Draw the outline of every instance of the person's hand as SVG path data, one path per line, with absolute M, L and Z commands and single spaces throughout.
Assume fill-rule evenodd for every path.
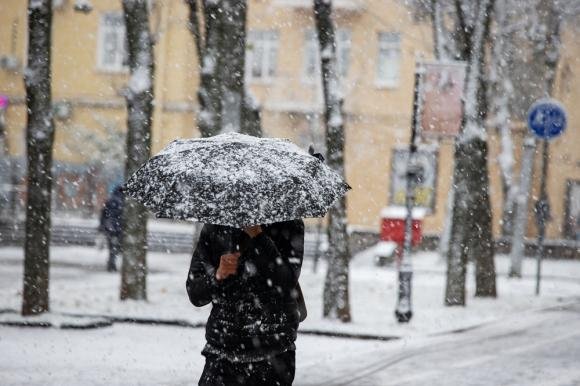
M 224 280 L 231 275 L 235 275 L 237 271 L 238 263 L 238 259 L 240 255 L 239 251 L 234 253 L 227 254 L 220 256 L 220 263 L 215 276 L 218 281 Z
M 256 237 L 257 236 L 261 233 L 262 233 L 262 229 L 260 225 L 253 225 L 255 226 L 250 226 L 243 229 L 243 231 L 247 234 L 252 238 Z

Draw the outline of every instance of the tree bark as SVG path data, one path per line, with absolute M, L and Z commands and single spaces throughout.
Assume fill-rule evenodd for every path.
M 449 51 L 447 35 L 443 18 L 444 16 L 441 7 L 441 0 L 431 0 L 430 8 L 433 38 L 434 55 L 437 60 L 446 59 L 449 57 Z
M 510 124 L 511 113 L 510 108 L 510 101 L 513 97 L 513 89 L 508 64 L 514 54 L 513 33 L 509 33 L 511 20 L 508 16 L 508 0 L 498 0 L 495 5 L 496 27 L 493 32 L 491 54 L 492 54 L 490 70 L 491 72 L 489 92 L 492 103 L 493 119 L 500 137 L 501 148 L 499 157 L 499 165 L 501 173 L 502 194 L 503 202 L 502 209 L 501 232 L 503 237 L 510 237 L 513 231 L 514 202 L 518 187 L 513 177 L 514 171 L 514 148 Z
M 246 0 L 222 0 L 220 17 L 221 43 L 218 48 L 220 64 L 217 69 L 218 79 L 221 85 L 222 95 L 220 115 L 221 119 L 220 132 L 240 132 L 242 127 L 242 114 L 245 92 L 245 60 L 246 38 L 246 24 L 247 4 Z
M 242 116 L 241 133 L 258 137 L 262 137 L 263 133 L 262 131 L 261 114 L 261 108 L 254 96 L 252 94 L 250 90 L 246 87 L 244 91 L 244 98 L 242 108 Z
M 470 174 L 470 188 L 471 194 L 474 204 L 473 209 L 469 212 L 471 229 L 469 237 L 471 241 L 470 249 L 470 253 L 475 263 L 475 279 L 476 284 L 475 297 L 497 297 L 496 284 L 496 277 L 494 255 L 495 251 L 493 234 L 492 233 L 492 219 L 491 202 L 489 192 L 489 177 L 487 165 L 488 153 L 488 145 L 485 139 L 476 138 L 472 143 L 473 150 L 471 161 L 473 165 L 480 166 Z M 481 165 L 486 165 L 483 169 Z
M 479 6 L 478 13 L 479 25 L 474 28 L 471 48 L 472 66 L 477 68 L 477 80 L 478 86 L 476 94 L 477 106 L 473 113 L 468 110 L 466 116 L 468 126 L 478 125 L 484 135 L 475 137 L 472 142 L 471 162 L 479 167 L 474 173 L 468 173 L 466 177 L 470 179 L 472 183 L 470 193 L 474 203 L 473 208 L 470 212 L 470 232 L 468 241 L 470 241 L 469 256 L 475 264 L 475 280 L 476 286 L 475 297 L 497 297 L 495 263 L 494 259 L 495 253 L 495 244 L 493 234 L 493 225 L 491 203 L 489 188 L 488 145 L 485 133 L 486 133 L 485 123 L 488 113 L 489 105 L 487 95 L 487 86 L 488 78 L 487 73 L 486 46 L 489 41 L 490 26 L 494 8 L 495 0 L 482 1 Z M 479 49 L 479 54 L 473 51 Z
M 9 223 L 8 219 L 12 217 L 9 213 L 10 194 L 11 194 L 7 187 L 11 186 L 11 161 L 8 149 L 8 144 L 5 123 L 5 108 L 0 108 L 0 224 Z
M 334 28 L 332 20 L 332 6 L 330 1 L 320 0 L 314 0 L 314 14 L 320 50 L 322 83 L 323 87 L 327 153 L 327 164 L 336 171 L 344 178 L 345 174 L 344 167 L 344 122 L 343 103 L 339 88 L 339 80 L 337 68 L 336 47 Z M 348 323 L 351 319 L 349 299 L 349 254 L 346 209 L 346 198 L 342 197 L 328 212 L 328 237 L 329 247 L 327 253 L 328 269 L 325 281 L 323 315 L 327 317 L 336 318 Z
M 462 131 L 455 144 L 455 167 L 453 179 L 455 190 L 448 262 L 445 304 L 449 306 L 458 305 L 465 305 L 465 266 L 470 257 L 476 262 L 476 296 L 496 297 L 494 254 L 494 245 L 492 231 L 492 220 L 487 159 L 488 150 L 485 134 L 484 124 L 487 108 L 484 77 L 485 62 L 485 44 L 487 39 L 493 6 L 493 0 L 480 0 L 469 5 L 463 4 L 461 0 L 456 0 L 456 10 L 458 14 L 459 28 L 455 31 L 458 36 L 458 47 L 464 47 L 459 52 L 463 54 L 462 59 L 468 62 L 464 102 L 464 113 L 462 123 Z M 470 9 L 474 12 L 472 18 L 463 13 Z M 472 19 L 471 24 L 467 21 Z
M 26 132 L 28 172 L 27 182 L 28 186 L 27 193 L 23 290 L 22 316 L 38 314 L 49 311 L 49 258 L 52 181 L 51 173 L 54 132 L 51 97 L 51 44 L 52 10 L 51 0 L 30 0 L 28 7 L 28 61 L 24 76 L 26 92 L 27 116 L 27 128 Z
M 558 64 L 560 59 L 561 33 L 561 25 L 563 16 L 558 9 L 561 5 L 555 0 L 540 0 L 537 4 L 536 9 L 537 13 L 540 33 L 534 37 L 534 61 L 543 65 L 544 72 L 543 72 L 545 96 L 551 96 L 554 88 Z
M 430 7 L 430 12 L 432 27 L 434 53 L 436 60 L 448 60 L 456 55 L 452 54 L 453 48 L 449 47 L 451 42 L 449 33 L 445 27 L 444 16 L 442 10 L 441 0 L 431 0 Z M 447 256 L 449 249 L 449 244 L 451 233 L 451 229 L 453 210 L 454 187 L 451 185 L 446 204 L 445 217 L 442 231 L 439 240 L 439 253 L 442 259 Z
M 198 53 L 200 55 L 200 85 L 198 91 L 198 95 L 199 111 L 197 119 L 198 129 L 203 137 L 208 137 L 218 134 L 221 128 L 222 91 L 218 72 L 221 64 L 220 55 L 220 47 L 222 39 L 221 22 L 220 24 L 221 13 L 219 1 L 203 0 L 203 12 L 204 18 L 205 36 L 203 44 L 199 42 L 201 49 Z
M 204 43 L 202 40 L 201 29 L 199 17 L 198 0 L 185 0 L 189 7 L 188 28 L 192 34 L 197 54 L 199 67 L 201 68 L 201 59 L 203 56 L 203 51 Z
M 198 92 L 199 111 L 198 118 L 198 127 L 202 136 L 207 137 L 229 131 L 235 131 L 254 136 L 262 136 L 260 107 L 245 85 L 246 16 L 247 12 L 247 1 L 222 0 L 218 1 L 202 0 L 203 25 L 205 26 L 205 32 L 203 36 L 200 32 L 201 23 L 198 15 L 200 14 L 197 0 L 186 0 L 190 10 L 189 17 L 189 28 L 192 33 L 198 54 L 200 69 L 200 86 Z
M 149 13 L 147 0 L 122 0 L 127 36 L 129 56 L 130 77 L 127 98 L 127 157 L 125 171 L 126 179 L 149 159 L 151 150 L 151 130 L 153 110 L 153 82 L 154 62 L 152 37 L 149 28 Z M 120 299 L 146 300 L 147 296 L 146 284 L 147 270 L 146 256 L 147 248 L 147 211 L 145 207 L 136 201 L 126 197 L 123 218 L 123 256 L 121 289 L 120 294 Z

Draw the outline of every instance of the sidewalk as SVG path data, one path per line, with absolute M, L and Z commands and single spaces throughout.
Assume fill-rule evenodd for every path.
M 312 272 L 312 260 L 305 261 L 300 279 L 309 312 L 308 318 L 301 326 L 301 330 L 308 333 L 355 335 L 384 339 L 395 337 L 419 337 L 466 329 L 514 315 L 560 304 L 580 295 L 580 262 L 568 261 L 545 261 L 543 268 L 545 279 L 542 283 L 541 297 L 534 296 L 534 260 L 524 260 L 524 279 L 507 279 L 508 260 L 504 257 L 497 257 L 499 299 L 473 299 L 473 272 L 468 272 L 468 307 L 443 307 L 445 266 L 435 253 L 418 253 L 414 259 L 415 272 L 413 286 L 414 319 L 407 325 L 398 324 L 393 315 L 396 298 L 396 271 L 392 268 L 378 268 L 373 265 L 372 256 L 365 251 L 352 259 L 350 277 L 350 296 L 353 322 L 348 324 L 323 319 L 321 315 L 323 282 L 326 270 L 322 261 L 316 273 Z M 118 301 L 119 275 L 104 272 L 106 252 L 84 247 L 53 247 L 51 251 L 51 312 L 56 315 L 87 315 L 116 320 L 139 319 L 165 322 L 182 321 L 192 325 L 202 325 L 207 319 L 210 307 L 196 308 L 190 305 L 185 292 L 185 282 L 190 256 L 183 254 L 149 253 L 148 258 L 150 272 L 148 279 L 148 302 Z M 20 310 L 22 281 L 22 250 L 18 248 L 0 248 L 0 309 Z

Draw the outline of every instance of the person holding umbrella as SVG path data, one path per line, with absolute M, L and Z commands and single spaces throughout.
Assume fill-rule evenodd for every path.
M 200 307 L 212 303 L 212 309 L 206 327 L 206 344 L 202 352 L 207 360 L 198 385 L 292 385 L 295 369 L 295 343 L 298 325 L 306 316 L 306 306 L 298 283 L 304 250 L 304 225 L 302 218 L 323 216 L 336 200 L 344 195 L 350 188 L 339 175 L 327 166 L 320 155 L 305 152 L 286 139 L 258 138 L 236 133 L 228 133 L 212 137 L 174 141 L 147 162 L 129 178 L 123 191 L 155 212 L 158 217 L 190 220 L 204 223 L 190 266 L 186 282 L 186 290 L 192 305 Z
M 299 297 L 298 280 L 302 263 L 304 244 L 304 225 L 301 219 L 266 225 L 250 226 L 243 229 L 211 225 L 204 225 L 192 259 L 186 286 L 190 301 L 198 308 L 212 302 L 212 310 L 206 326 L 207 343 L 202 352 L 207 361 L 198 385 L 291 385 L 294 378 L 295 368 L 295 342 L 301 314 L 299 310 L 305 308 L 303 299 Z

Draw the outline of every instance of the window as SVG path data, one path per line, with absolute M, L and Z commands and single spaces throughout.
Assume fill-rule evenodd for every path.
M 393 88 L 398 86 L 400 74 L 400 58 L 401 54 L 400 41 L 400 36 L 398 33 L 388 32 L 380 32 L 378 38 L 378 42 L 379 46 L 377 64 L 376 83 L 378 87 L 386 87 Z
M 307 30 L 305 36 L 305 79 L 311 81 L 320 75 L 320 61 L 318 37 L 314 30 Z M 338 29 L 336 33 L 336 48 L 338 73 L 340 77 L 345 78 L 348 74 L 351 43 L 350 31 L 345 29 Z
M 278 33 L 275 31 L 258 30 L 249 32 L 247 41 L 246 60 L 246 76 L 250 79 L 258 79 L 267 80 L 275 77 L 276 73 L 278 44 Z
M 97 65 L 98 69 L 113 72 L 122 72 L 126 70 L 128 60 L 126 36 L 124 21 L 122 13 L 118 12 L 109 12 L 103 14 L 100 21 L 98 40 Z

